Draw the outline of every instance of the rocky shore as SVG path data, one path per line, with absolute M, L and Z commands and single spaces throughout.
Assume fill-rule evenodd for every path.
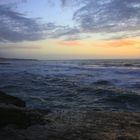
M 0 92 L 0 127 L 3 127 L 8 125 L 12 125 L 19 128 L 26 128 L 30 126 L 31 125 L 38 124 L 42 124 L 43 122 L 43 116 L 39 112 L 35 110 L 31 110 L 27 108 L 26 107 L 26 103 L 20 99 L 16 97 L 8 95 L 1 91 Z
M 53 112 L 41 110 L 33 110 L 26 107 L 26 103 L 20 99 L 4 93 L 0 91 L 0 140 L 140 140 L 140 113 L 120 112 L 103 112 L 79 111 L 75 112 L 71 111 L 57 111 Z

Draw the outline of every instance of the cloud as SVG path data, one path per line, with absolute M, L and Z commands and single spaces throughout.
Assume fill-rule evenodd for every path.
M 19 45 L 15 44 L 0 44 L 0 48 L 1 50 L 4 49 L 2 50 L 9 49 L 7 50 L 12 49 L 12 50 L 15 49 L 23 49 L 32 50 L 36 50 L 41 49 L 41 46 L 35 45 L 29 45 L 17 44 Z
M 63 4 L 61 5 L 64 6 L 64 7 L 69 5 L 70 6 L 78 6 L 86 2 L 85 0 L 61 0 L 59 1 Z
M 106 40 L 96 40 L 92 41 L 91 45 L 94 47 L 138 47 L 140 44 L 140 38 L 128 38 L 124 39 L 120 39 Z
M 0 3 L 0 5 L 8 4 L 17 3 L 22 3 L 20 2 L 24 3 L 28 1 L 26 0 L 1 0 Z
M 115 32 L 126 31 L 135 31 L 140 29 L 140 1 L 138 0 L 105 0 L 97 0 L 99 1 L 91 0 L 87 0 L 86 4 L 80 8 L 76 11 L 73 17 L 73 19 L 79 23 L 80 27 L 83 31 L 84 32 L 94 32 L 92 33 L 101 32 L 105 32 L 110 33 Z
M 82 46 L 82 44 L 80 42 L 76 41 L 61 41 L 57 44 L 65 46 L 72 46 L 70 47 L 77 46 Z
M 121 47 L 134 46 L 139 46 L 140 42 L 139 39 L 121 39 L 119 40 L 114 40 L 108 41 L 106 42 L 108 46 L 115 47 Z
M 75 27 L 63 26 L 59 26 L 59 27 L 56 31 L 55 29 L 55 33 L 54 31 L 52 35 L 53 38 L 57 38 L 64 37 L 65 38 L 70 37 L 74 35 L 76 35 L 80 33 L 80 30 L 79 29 Z
M 54 23 L 41 23 L 41 21 L 37 18 L 29 18 L 25 16 L 25 15 L 15 11 L 5 5 L 0 5 L 0 21 L 1 19 L 0 26 L 0 42 L 5 42 L 9 41 L 12 42 L 29 41 L 45 39 L 52 38 L 57 38 L 65 36 L 79 32 L 77 29 L 66 26 L 55 25 Z
M 67 6 L 69 3 L 69 6 L 74 5 L 76 5 L 77 9 L 73 15 L 73 19 L 78 26 L 81 33 L 103 33 L 112 34 L 112 37 L 108 38 L 109 39 L 116 39 L 133 37 L 140 36 L 140 0 L 85 0 L 60 0 L 63 6 Z
M 27 2 L 27 0 L 2 0 L 0 3 L 0 42 L 5 42 L 9 41 L 12 42 L 29 41 L 45 39 L 54 38 L 60 38 L 66 40 L 77 40 L 85 38 L 81 34 L 90 34 L 101 33 L 101 34 L 105 33 L 110 34 L 104 39 L 110 40 L 115 39 L 128 38 L 133 37 L 140 36 L 140 0 L 85 0 L 60 0 L 63 6 L 70 5 L 77 5 L 73 16 L 73 21 L 75 22 L 75 26 L 68 26 L 58 25 L 55 23 L 42 23 L 40 19 L 36 18 L 30 18 L 23 14 L 16 11 L 11 8 L 6 6 L 8 3 Z M 53 1 L 51 0 L 45 0 L 48 1 Z
M 29 40 L 37 40 L 43 38 L 41 31 L 42 31 L 47 28 L 48 29 L 52 27 L 48 24 L 48 28 L 47 25 L 43 26 L 40 25 L 40 23 L 38 23 L 37 19 L 35 19 L 24 17 L 26 16 L 22 14 L 14 11 L 10 8 L 6 6 L 2 5 L 0 5 L 0 21 L 1 19 L 0 26 L 0 41 L 10 41 L 15 42 Z
M 15 11 L 9 3 L 13 2 L 17 3 L 18 2 L 26 2 L 26 0 L 25 1 L 23 0 L 6 0 L 4 1 L 0 1 L 0 42 L 13 42 L 30 41 L 46 39 L 55 38 L 61 38 L 65 40 L 65 39 L 70 38 L 75 35 L 76 37 L 76 34 L 80 33 L 80 31 L 78 28 L 74 27 L 65 26 L 61 25 L 57 25 L 54 23 L 42 23 L 40 18 L 30 18 L 25 15 L 25 14 Z

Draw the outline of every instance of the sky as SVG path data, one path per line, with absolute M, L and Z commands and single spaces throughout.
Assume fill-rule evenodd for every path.
M 140 0 L 39 0 L 0 0 L 0 57 L 18 58 L 41 59 L 101 59 L 136 58 L 140 58 Z

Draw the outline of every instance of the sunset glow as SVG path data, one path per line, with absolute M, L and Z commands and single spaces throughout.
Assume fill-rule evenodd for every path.
M 58 0 L 54 1 L 44 0 L 40 2 L 36 0 L 29 0 L 25 1 L 19 0 L 8 0 L 0 2 L 0 16 L 1 20 L 0 37 L 0 55 L 4 57 L 36 58 L 39 59 L 71 59 L 76 58 L 80 59 L 113 58 L 140 58 L 140 30 L 139 25 L 140 21 L 139 17 L 140 13 L 140 6 L 135 7 L 131 5 L 135 4 L 139 4 L 139 1 L 127 3 L 127 0 L 125 0 L 126 2 L 119 3 L 119 0 L 112 0 L 109 2 L 102 0 L 96 1 L 92 0 L 88 0 L 84 4 L 82 0 L 73 1 L 73 0 L 68 1 Z M 112 14 L 115 14 L 113 7 L 116 3 L 116 10 L 120 16 L 112 18 Z M 101 9 L 101 13 L 96 15 L 97 9 Z M 121 9 L 117 4 L 121 4 L 124 9 Z M 110 7 L 111 15 L 108 11 L 107 7 Z M 123 12 L 123 10 L 127 11 L 131 8 L 131 12 Z M 36 8 L 38 8 L 38 12 L 36 12 Z M 86 8 L 88 8 L 88 12 L 86 12 Z M 80 6 L 76 4 L 81 3 Z M 103 5 L 105 7 L 102 9 Z M 106 14 L 106 17 L 103 15 Z

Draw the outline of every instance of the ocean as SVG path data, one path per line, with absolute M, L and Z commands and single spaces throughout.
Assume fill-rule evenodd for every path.
M 119 111 L 140 112 L 140 60 L 61 60 L 57 61 L 53 60 L 8 60 L 4 63 L 0 63 L 0 90 L 4 91 L 9 94 L 17 96 L 26 101 L 28 107 L 38 109 L 63 110 L 90 110 L 95 111 Z

